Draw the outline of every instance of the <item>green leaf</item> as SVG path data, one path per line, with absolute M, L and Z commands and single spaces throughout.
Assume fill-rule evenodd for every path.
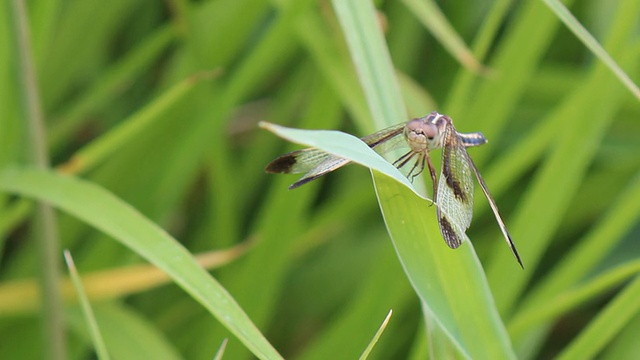
M 339 131 L 325 130 L 304 130 L 284 127 L 266 122 L 261 122 L 260 126 L 289 141 L 322 150 L 326 152 L 378 171 L 390 177 L 409 188 L 417 195 L 426 199 L 427 198 L 420 194 L 400 171 L 358 138 L 354 136 Z
M 246 345 L 256 356 L 266 359 L 276 359 L 281 358 L 277 352 L 267 341 L 227 291 L 197 263 L 191 254 L 179 243 L 163 230 L 144 217 L 140 213 L 105 190 L 93 184 L 76 178 L 58 175 L 47 171 L 17 168 L 0 171 L 0 190 L 44 201 L 88 223 L 119 241 L 169 274 L 175 282 L 200 303 Z
M 470 358 L 484 358 L 491 359 L 515 357 L 510 345 L 510 341 L 496 308 L 484 273 L 470 241 L 465 241 L 460 248 L 453 250 L 446 245 L 438 231 L 435 209 L 430 203 L 413 195 L 405 188 L 374 171 L 374 176 L 380 207 L 397 252 L 411 282 L 422 301 L 430 318 L 435 320 L 462 354 Z M 521 271 L 517 264 L 513 261 L 513 271 Z
M 545 0 L 544 1 L 554 12 L 563 23 L 604 63 L 638 100 L 640 100 L 640 89 L 616 62 L 611 56 L 588 31 L 559 0 Z M 634 17 L 637 12 L 635 9 L 620 3 L 620 7 L 624 8 L 627 15 Z
M 370 1 L 334 0 L 333 4 L 347 41 L 354 65 L 366 97 L 369 108 L 373 118 L 373 122 L 378 129 L 386 127 L 407 119 L 407 115 L 401 96 L 400 90 L 386 45 L 377 20 L 374 7 Z
M 378 330 L 367 347 L 363 352 L 359 359 L 362 360 L 366 360 L 369 356 L 374 347 L 378 341 L 383 332 L 384 332 L 393 312 L 391 309 L 388 314 L 385 318 L 383 322 Z
M 138 137 L 143 132 L 154 124 L 169 108 L 182 99 L 202 80 L 215 75 L 215 71 L 208 73 L 199 73 L 188 78 L 180 82 L 172 87 L 152 102 L 128 119 L 125 119 L 120 125 L 80 150 L 65 164 L 62 167 L 65 172 L 74 173 L 79 173 L 86 172 L 105 160 L 114 152 L 124 145 L 131 142 L 131 139 Z
M 456 60 L 471 71 L 477 73 L 487 72 L 486 70 L 469 49 L 442 12 L 433 0 L 403 0 L 403 2 L 420 21 L 447 50 Z
M 75 266 L 73 259 L 69 251 L 65 249 L 64 255 L 67 266 L 69 270 L 71 280 L 76 290 L 83 316 L 87 324 L 98 359 L 102 360 L 106 360 L 110 359 L 104 340 L 97 323 L 95 315 L 83 286 L 82 281 Z
M 608 342 L 614 338 L 627 322 L 634 318 L 640 310 L 640 281 L 640 277 L 636 277 L 622 292 L 617 295 L 613 301 L 606 306 L 597 316 L 557 358 L 562 360 L 571 359 L 578 359 L 595 358 Z
M 550 320 L 549 316 L 539 313 L 533 309 L 544 309 L 544 313 L 554 312 L 559 313 L 556 308 L 562 308 L 565 303 L 571 303 L 571 297 L 577 297 L 580 292 L 576 290 L 571 293 L 575 296 L 567 296 L 566 289 L 574 284 L 581 282 L 583 277 L 591 272 L 603 259 L 624 237 L 634 226 L 640 216 L 640 172 L 630 182 L 627 188 L 623 190 L 607 212 L 585 237 L 581 239 L 571 252 L 564 257 L 564 261 L 551 270 L 549 275 L 531 290 L 518 311 L 510 323 L 509 327 L 514 338 L 526 327 L 527 318 L 538 324 L 545 319 Z M 555 302 L 550 307 L 549 299 L 561 294 L 564 300 Z M 585 296 L 597 295 L 597 290 L 593 290 Z M 629 270 L 632 275 L 634 271 L 632 266 Z M 595 279 L 589 282 L 594 283 Z M 623 269 L 621 274 L 625 274 Z M 628 272 L 626 276 L 631 276 Z M 610 280 L 615 284 L 615 280 Z M 586 288 L 585 284 L 581 288 Z
M 534 307 L 530 307 L 525 310 L 518 312 L 510 322 L 508 328 L 509 332 L 515 339 L 519 336 L 521 336 L 524 331 L 546 323 L 594 299 L 602 296 L 640 273 L 640 261 L 634 261 L 627 264 L 620 266 L 608 271 L 583 285 L 563 291 L 552 297 L 547 297 L 543 303 L 539 303 Z
M 469 241 L 456 251 L 451 250 L 444 242 L 438 230 L 435 209 L 430 200 L 421 196 L 408 180 L 393 166 L 358 138 L 338 131 L 293 129 L 262 122 L 261 126 L 291 141 L 319 149 L 368 167 L 373 170 L 379 203 L 387 226 L 399 256 L 410 280 L 428 311 L 463 354 L 468 357 L 509 358 L 514 356 L 510 349 L 510 342 L 496 309 L 485 277 L 478 259 Z M 482 340 L 478 335 L 479 328 L 484 330 Z
M 157 360 L 176 360 L 183 359 L 177 350 L 167 338 L 166 334 L 161 331 L 152 320 L 128 306 L 114 302 L 103 302 L 94 306 L 95 316 L 112 358 L 122 360 L 132 360 L 146 358 Z M 83 316 L 78 307 L 70 307 L 66 313 L 70 328 L 79 337 L 83 339 L 87 337 Z
M 556 132 L 556 141 L 552 141 L 549 153 L 535 174 L 527 191 L 519 202 L 512 223 L 512 234 L 518 244 L 522 244 L 521 250 L 531 267 L 536 267 L 549 247 L 555 232 L 560 228 L 564 214 L 570 209 L 571 203 L 586 175 L 603 138 L 623 99 L 622 89 L 610 75 L 605 67 L 597 62 L 577 89 L 564 99 L 556 109 L 547 115 L 553 119 L 541 120 L 555 122 L 561 126 Z M 518 273 L 510 271 L 506 263 L 508 254 L 499 253 L 487 271 L 501 314 L 508 314 L 512 312 L 533 273 L 529 272 Z M 638 51 L 621 46 L 613 49 L 614 53 L 620 54 L 623 64 L 637 63 Z M 620 33 L 626 33 L 632 25 L 627 23 L 616 23 L 610 36 L 610 40 L 618 37 Z M 578 263 L 568 267 L 577 268 L 582 266 Z M 564 257 L 561 262 L 568 260 Z
M 429 202 L 413 194 L 407 187 L 400 186 L 398 180 L 383 176 L 374 171 L 374 180 L 379 203 L 388 229 L 401 262 L 409 278 L 431 318 L 435 320 L 459 351 L 466 357 L 479 358 L 515 358 L 509 338 L 498 314 L 484 274 L 471 245 L 468 241 L 457 251 L 453 251 L 446 246 L 440 235 L 436 221 L 435 207 Z M 377 128 L 389 126 L 401 119 L 406 122 L 407 117 L 389 54 L 377 20 L 374 7 L 370 1 L 334 0 L 333 4 L 344 33 L 363 89 Z

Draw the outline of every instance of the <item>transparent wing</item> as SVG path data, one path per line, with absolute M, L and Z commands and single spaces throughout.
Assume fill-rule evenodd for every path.
M 285 154 L 277 158 L 268 164 L 265 170 L 270 173 L 288 173 L 292 174 L 308 172 L 322 164 L 330 164 L 334 162 L 338 162 L 343 159 L 314 148 L 306 149 L 295 151 Z
M 364 142 L 377 152 L 382 155 L 394 150 L 404 147 L 409 147 L 404 137 L 403 132 L 406 122 L 403 122 L 384 129 L 370 135 L 360 138 Z
M 305 175 L 289 187 L 291 189 L 298 187 L 319 177 L 335 170 L 349 163 L 349 161 L 317 149 L 309 148 L 288 153 L 279 157 L 267 165 L 266 171 L 272 173 L 305 173 Z M 402 134 L 405 123 L 400 123 L 367 136 L 360 138 L 378 153 L 384 154 L 390 151 L 407 145 Z
M 471 165 L 468 160 L 468 155 L 465 148 L 466 144 L 458 135 L 453 125 L 449 123 L 445 131 L 442 146 L 442 158 L 441 171 L 435 196 L 435 201 L 438 206 L 437 210 L 440 229 L 447 244 L 452 248 L 457 248 L 465 237 L 465 233 L 471 222 L 473 210 L 473 196 L 474 184 Z

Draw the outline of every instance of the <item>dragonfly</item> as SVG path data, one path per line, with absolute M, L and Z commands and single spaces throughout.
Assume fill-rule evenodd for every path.
M 473 212 L 474 174 L 490 206 L 505 240 L 520 266 L 524 268 L 519 254 L 485 182 L 466 148 L 483 145 L 488 141 L 481 132 L 465 133 L 457 132 L 450 117 L 434 111 L 426 116 L 397 124 L 361 138 L 372 149 L 382 155 L 398 149 L 409 149 L 394 161 L 393 165 L 399 169 L 412 181 L 423 172 L 424 168 L 428 168 L 433 186 L 433 201 L 436 205 L 439 228 L 443 238 L 450 248 L 455 249 L 460 246 L 471 223 Z M 308 148 L 287 153 L 277 158 L 266 166 L 266 173 L 303 173 L 305 174 L 288 188 L 293 189 L 312 181 L 349 163 L 350 161 L 314 148 Z M 428 152 L 435 149 L 442 149 L 441 171 L 438 177 Z

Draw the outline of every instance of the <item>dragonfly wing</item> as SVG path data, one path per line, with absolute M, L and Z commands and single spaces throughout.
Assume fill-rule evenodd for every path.
M 366 144 L 380 154 L 383 155 L 393 150 L 403 147 L 407 147 L 408 145 L 404 137 L 403 132 L 406 123 L 400 123 L 381 130 L 373 134 L 361 138 Z
M 350 161 L 317 149 L 309 148 L 288 153 L 279 157 L 268 164 L 265 170 L 270 173 L 288 173 L 292 174 L 301 173 L 305 173 L 305 175 L 289 187 L 291 189 L 295 188 L 315 179 L 327 173 L 335 170 L 347 164 Z
M 350 161 L 314 148 L 309 148 L 288 153 L 277 158 L 267 165 L 266 171 L 270 173 L 305 173 L 305 175 L 288 188 L 292 189 L 307 183 L 319 177 L 335 170 L 349 163 Z M 361 138 L 366 144 L 382 155 L 407 143 L 402 135 L 405 123 L 401 123 Z
M 269 173 L 285 173 L 289 174 L 304 173 L 308 172 L 323 163 L 333 161 L 340 158 L 317 149 L 309 148 L 306 149 L 295 151 L 285 154 L 277 158 L 268 164 L 265 170 Z
M 458 136 L 453 125 L 449 124 L 446 128 L 442 146 L 442 165 L 435 198 L 440 229 L 444 239 L 451 248 L 457 248 L 466 237 L 465 232 L 471 223 L 473 207 L 473 196 L 474 184 L 471 165 L 468 161 L 469 157 L 465 148 L 465 144 Z
M 289 186 L 290 190 L 305 184 L 317 178 L 335 170 L 349 163 L 350 161 L 330 154 L 324 153 L 327 157 L 327 159 L 308 171 L 306 174 L 293 184 Z

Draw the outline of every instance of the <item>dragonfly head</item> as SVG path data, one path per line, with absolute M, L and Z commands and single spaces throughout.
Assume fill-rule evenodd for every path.
M 417 153 L 427 151 L 437 147 L 440 140 L 440 136 L 441 132 L 436 125 L 429 121 L 428 117 L 424 118 L 417 118 L 412 120 L 407 123 L 404 129 L 404 136 L 412 151 Z

